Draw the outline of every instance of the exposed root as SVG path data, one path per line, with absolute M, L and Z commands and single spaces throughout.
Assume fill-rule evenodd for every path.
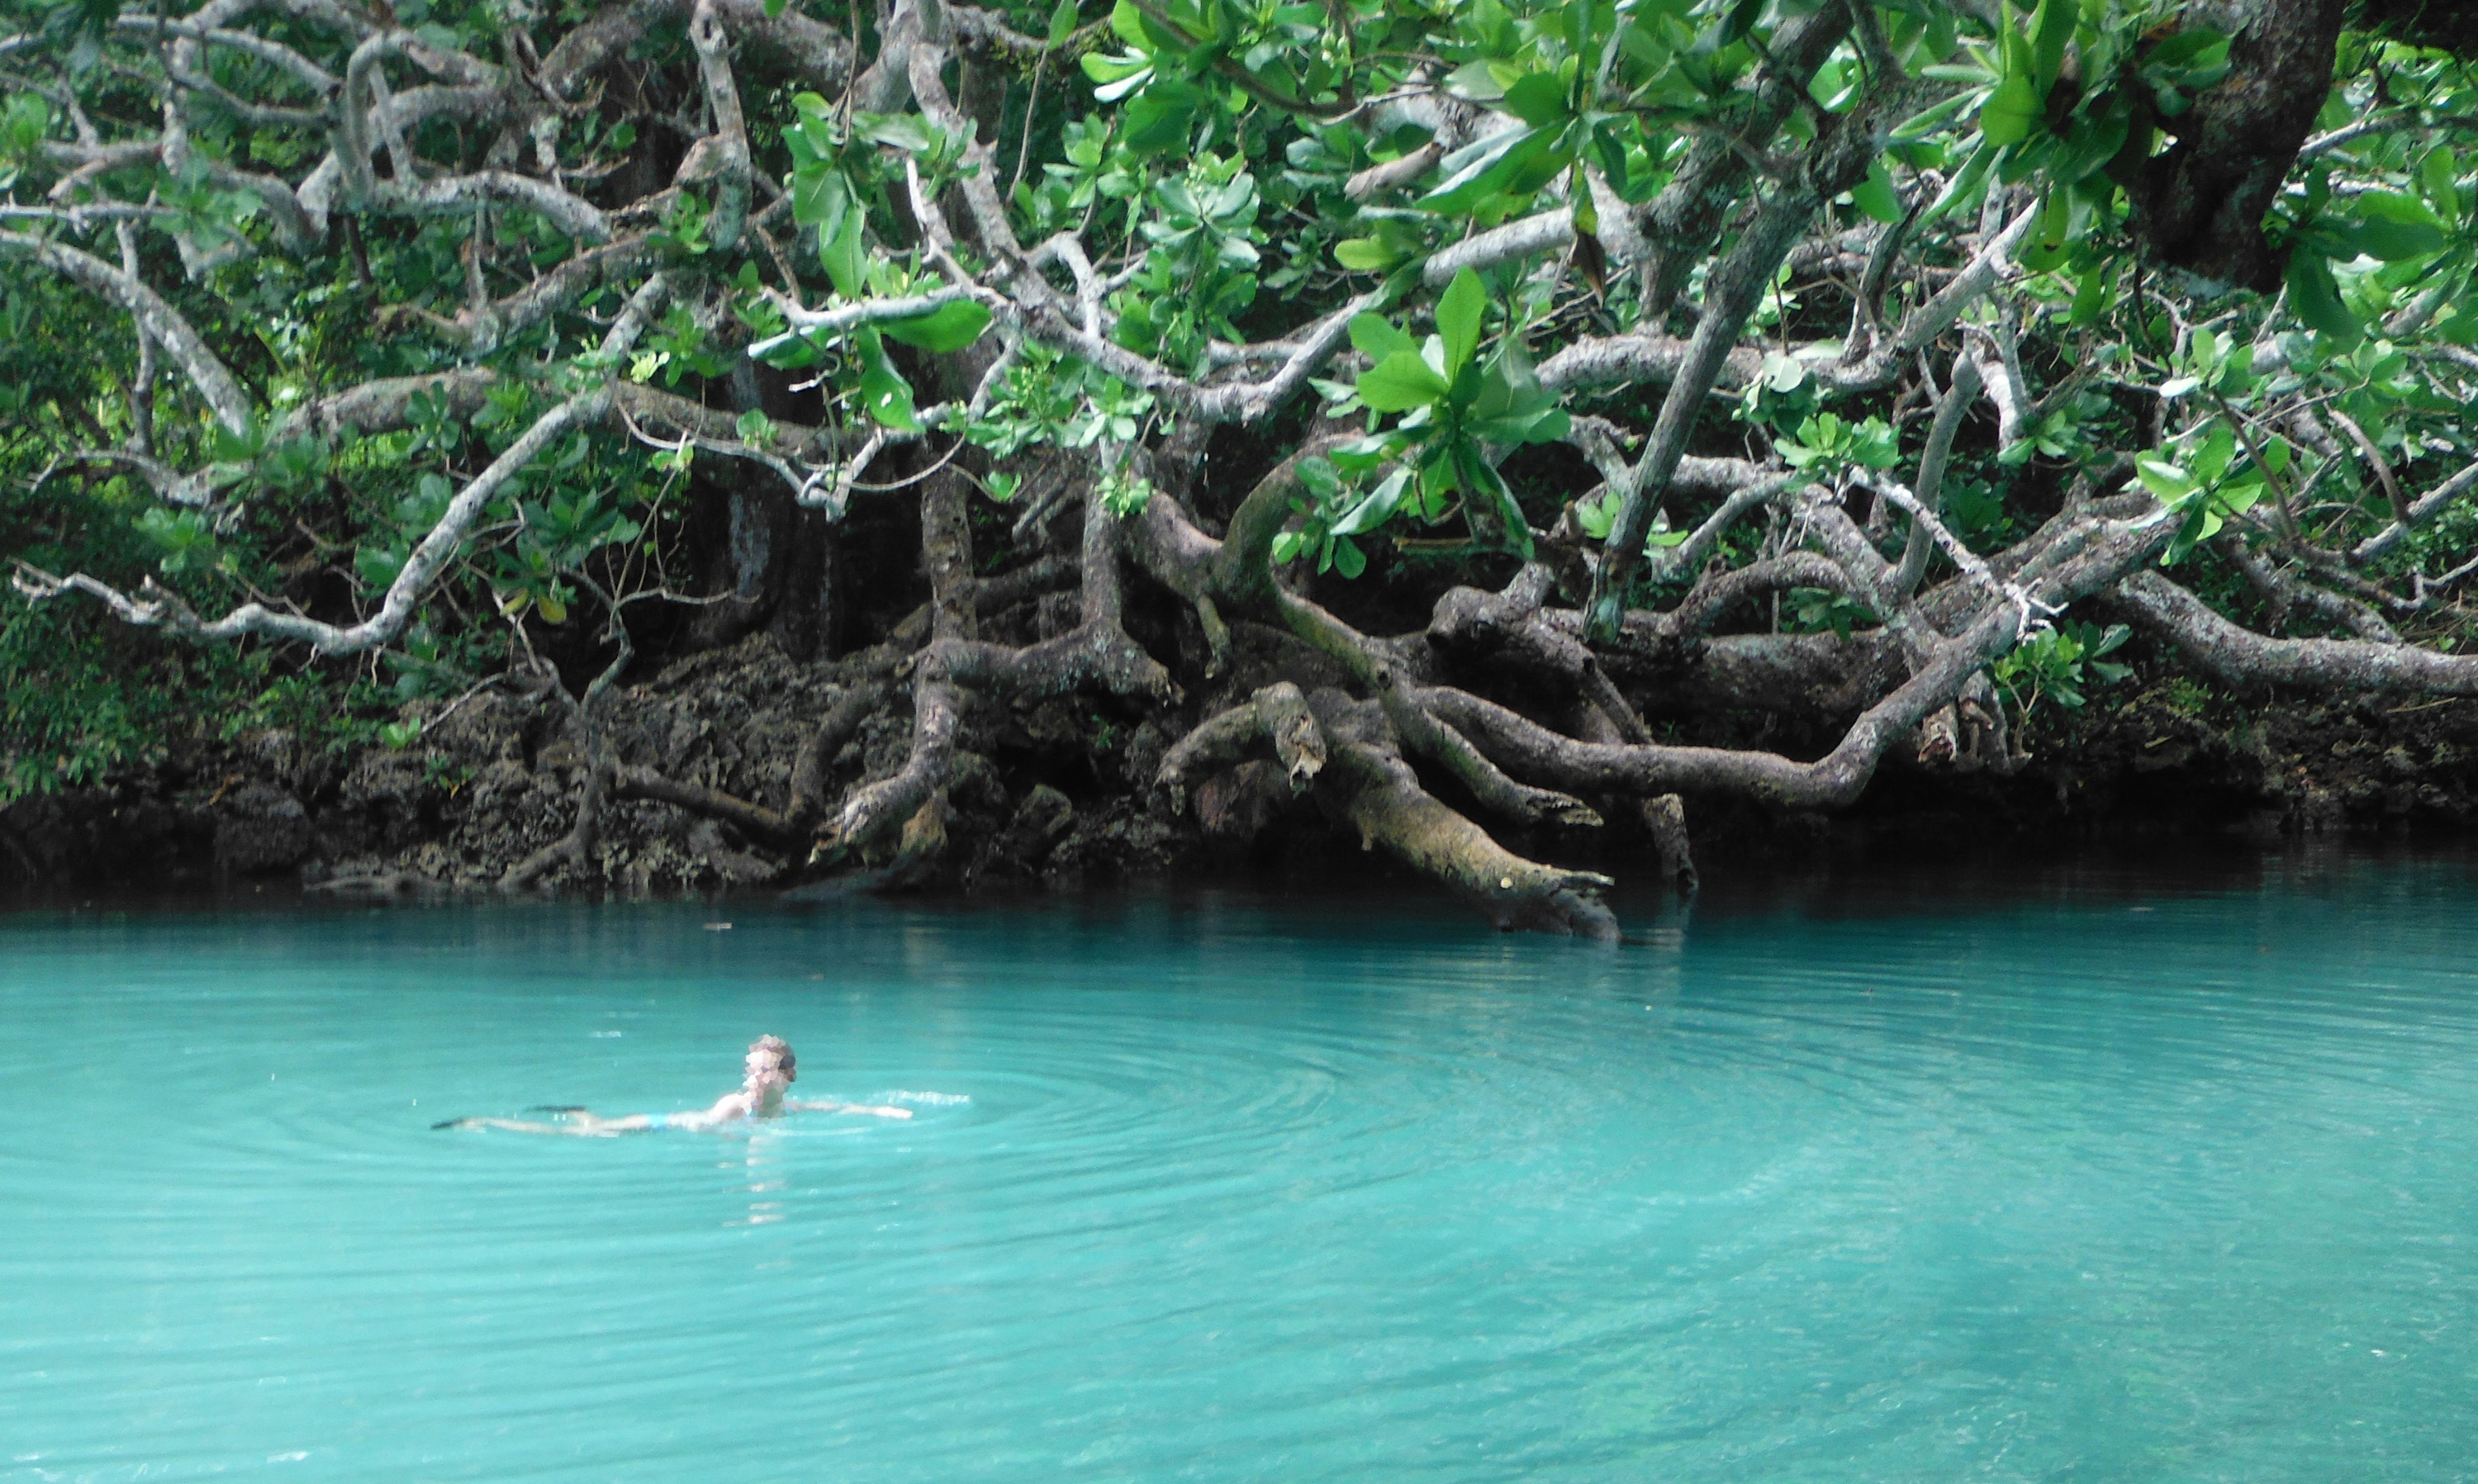
M 1378 698 L 1395 736 L 1414 753 L 1446 768 L 1466 786 L 1484 809 L 1520 824 L 1556 823 L 1596 828 L 1604 822 L 1600 815 L 1580 799 L 1556 791 L 1530 787 L 1511 779 L 1460 734 L 1437 718 L 1415 697 L 1408 694 L 1391 670 L 1379 672 Z
M 1641 801 L 1641 811 L 1654 840 L 1661 884 L 1683 896 L 1693 896 L 1700 885 L 1700 875 L 1692 860 L 1682 800 L 1678 794 L 1671 793 Z
M 612 790 L 618 797 L 650 799 L 674 805 L 706 817 L 727 822 L 752 836 L 779 845 L 788 843 L 797 830 L 796 822 L 787 815 L 707 787 L 666 778 L 651 768 L 622 766 L 615 770 Z
M 910 755 L 895 775 L 854 790 L 821 835 L 811 862 L 830 853 L 864 850 L 888 829 L 912 817 L 949 773 L 958 731 L 962 724 L 963 693 L 955 687 L 926 677 L 916 686 L 914 731 Z
M 1341 814 L 1360 832 L 1364 848 L 1381 845 L 1406 865 L 1460 894 L 1501 929 L 1526 928 L 1614 942 L 1620 937 L 1615 919 L 1600 900 L 1600 893 L 1614 882 L 1597 873 L 1559 869 L 1524 859 L 1504 849 L 1479 826 L 1428 792 L 1399 751 L 1378 737 L 1346 740 L 1333 751 L 1330 769 Z
M 1557 676 L 1580 692 L 1610 718 L 1627 742 L 1648 742 L 1649 736 L 1633 709 L 1577 634 L 1559 629 L 1541 617 L 1541 596 L 1526 591 L 1494 595 L 1472 588 L 1454 588 L 1436 603 L 1429 632 L 1433 642 L 1493 660 L 1511 668 Z
M 912 662 L 916 717 L 911 752 L 897 774 L 854 791 L 825 828 L 812 856 L 865 850 L 901 820 L 908 831 L 925 803 L 948 783 L 966 707 L 975 691 L 1024 699 L 1090 688 L 1169 705 L 1181 693 L 1168 670 L 1129 638 L 1121 624 L 1117 520 L 1100 500 L 1087 499 L 1083 536 L 1075 567 L 1080 579 L 1082 619 L 1075 629 L 1054 639 L 1020 647 L 985 641 L 976 637 L 983 581 L 970 577 L 971 548 L 962 480 L 945 474 L 924 481 L 923 500 L 923 545 L 933 588 L 930 643 Z
M 1284 680 L 1259 690 L 1247 701 L 1202 722 L 1169 751 L 1156 778 L 1169 792 L 1173 813 L 1184 812 L 1189 782 L 1201 772 L 1237 763 L 1259 738 L 1269 742 L 1281 765 L 1294 794 L 1304 792 L 1327 765 L 1328 751 L 1324 735 L 1298 686 Z
M 894 856 L 884 866 L 847 873 L 785 893 L 784 900 L 795 902 L 819 902 L 853 894 L 898 892 L 923 885 L 938 866 L 948 844 L 948 819 L 951 810 L 944 790 L 934 791 L 904 823 Z
M 2154 572 L 2138 572 L 2125 578 L 2114 591 L 2115 605 L 2130 620 L 2166 640 L 2204 672 L 2228 685 L 2282 684 L 2321 691 L 2417 691 L 2438 695 L 2478 695 L 2478 657 L 2440 654 L 2421 647 L 2347 640 L 2269 638 L 2250 631 L 2218 615 L 2184 589 Z
M 1207 644 L 1208 655 L 1205 670 L 1207 678 L 1218 677 L 1226 667 L 1230 639 L 1229 630 L 1220 615 L 1218 606 L 1210 596 L 1201 594 L 1193 600 L 1193 607 Z
M 881 680 L 868 680 L 852 687 L 831 706 L 802 746 L 796 762 L 785 816 L 795 824 L 807 824 L 823 810 L 828 769 L 836 757 L 869 717 L 888 703 L 892 689 Z
M 576 817 L 570 831 L 557 842 L 531 854 L 509 868 L 496 885 L 501 894 L 515 894 L 530 889 L 557 868 L 579 866 L 590 860 L 598 843 L 602 810 L 613 786 L 617 767 L 606 758 L 594 766 L 580 792 Z

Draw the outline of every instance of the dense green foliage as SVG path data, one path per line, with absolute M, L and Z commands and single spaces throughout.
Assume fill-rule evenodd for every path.
M 1154 455 L 1199 423 L 1346 424 L 1299 466 L 1273 559 L 1353 580 L 1378 561 L 1548 561 L 1606 640 L 1625 606 L 1676 601 L 1712 560 L 1738 566 L 1795 547 L 1795 518 L 1687 536 L 1723 499 L 1677 474 L 1682 455 L 1723 455 L 1858 507 L 1909 490 L 1954 355 L 1984 365 L 2000 416 L 1960 436 L 1938 507 L 1958 539 L 1991 557 L 2038 531 L 2073 486 L 2147 490 L 2165 546 L 2146 556 L 2244 620 L 2457 645 L 2478 502 L 2418 499 L 2478 456 L 2465 409 L 2478 363 L 2472 78 L 2464 60 L 2369 32 L 2342 32 L 2305 155 L 2211 112 L 2274 70 L 2209 13 L 2159 0 L 2044 0 L 2032 10 L 1919 0 L 1844 10 L 1833 0 L 1367 0 L 898 7 L 873 15 L 801 0 L 712 9 L 721 42 L 699 51 L 708 8 L 407 0 L 375 15 L 328 2 L 214 6 L 215 42 L 106 0 L 0 3 L 0 546 L 37 595 L 69 572 L 178 599 L 139 616 L 191 632 L 242 606 L 317 620 L 326 636 L 244 621 L 224 649 L 135 639 L 88 597 L 63 591 L 0 621 L 5 795 L 90 780 L 190 731 L 258 725 L 289 706 L 333 736 L 370 735 L 395 699 L 456 693 L 553 645 L 599 661 L 628 621 L 717 582 L 682 554 L 696 511 L 757 480 L 834 515 L 953 458 L 987 500 L 1029 503 L 1074 478 L 1123 518 L 1156 497 Z M 2122 628 L 2033 626 L 1995 675 L 2016 708 L 2106 681 Z M 2211 213 L 2171 163 L 2254 144 L 2272 160 L 2241 254 L 2163 224 Z M 1879 626 L 1884 597 L 1858 579 L 1790 588 L 1769 624 L 1843 635 Z M 139 280 L 196 337 L 188 354 L 131 297 Z M 941 98 L 923 99 L 903 57 L 935 41 Z M 343 417 L 337 402 L 389 379 L 400 406 Z M 1870 534 L 1898 541 L 1907 519 L 1879 502 Z M 1707 340 L 1707 387 L 1676 390 Z M 444 560 L 401 580 L 435 532 Z

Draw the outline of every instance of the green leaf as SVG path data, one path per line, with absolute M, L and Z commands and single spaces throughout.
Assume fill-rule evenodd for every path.
M 1922 230 L 1953 208 L 1970 200 L 1984 184 L 1999 149 L 1984 138 L 1973 145 L 1958 169 L 1954 171 L 1944 189 L 1914 223 L 1913 230 Z
M 794 214 L 796 223 L 802 228 L 829 228 L 838 222 L 846 205 L 843 181 L 839 173 L 816 164 L 805 164 L 795 172 L 793 183 Z M 796 131 L 786 135 L 787 138 L 799 137 Z
M 1331 527 L 1333 534 L 1346 537 L 1366 534 L 1380 528 L 1399 508 L 1409 489 L 1409 470 L 1398 466 L 1384 481 L 1353 506 L 1348 514 Z
M 0 158 L 15 161 L 31 158 L 53 125 L 53 111 L 48 101 L 32 90 L 12 94 L 6 112 L 0 113 Z
M 2328 262 L 2317 254 L 2299 248 L 2292 250 L 2286 275 L 2290 308 L 2302 321 L 2346 347 L 2355 345 L 2364 335 L 2363 325 L 2341 301 Z
M 2374 216 L 2359 221 L 2343 233 L 2344 239 L 2363 253 L 2389 263 L 2424 256 L 2442 250 L 2449 239 L 2441 227 L 2428 222 L 2399 220 L 2385 216 Z
M 1353 317 L 1348 328 L 1351 340 L 1354 347 L 1375 362 L 1380 362 L 1392 355 L 1403 352 L 1417 353 L 1419 341 L 1382 316 L 1372 313 L 1365 313 Z
M 2213 420 L 2189 461 L 2192 477 L 2198 483 L 2208 485 L 2216 484 L 2227 470 L 2236 454 L 2234 432 L 2226 421 Z
M 2074 0 L 2040 0 L 2032 23 L 2032 79 L 2036 95 L 2044 99 L 2059 79 L 2065 51 L 2075 29 L 2079 7 Z
M 919 431 L 912 390 L 886 356 L 878 331 L 872 327 L 861 330 L 854 338 L 865 366 L 860 388 L 865 408 L 873 419 L 885 426 L 901 431 Z
M 2040 104 L 2031 79 L 2024 75 L 2009 75 L 1992 89 L 1980 114 L 1981 131 L 1989 143 L 2002 147 L 2017 143 L 2027 138 L 2040 119 Z
M 401 572 L 409 554 L 403 551 L 364 546 L 356 550 L 354 566 L 357 574 L 370 589 L 383 591 L 390 588 Z
M 1166 152 L 1186 142 L 1190 121 L 1205 100 L 1202 92 L 1189 84 L 1158 76 L 1126 109 L 1124 115 L 1126 147 L 1142 156 Z
M 2457 219 L 2460 214 L 2456 161 L 2452 149 L 2439 145 L 2428 150 L 2420 164 L 2418 173 L 2422 189 L 2438 216 L 2442 219 Z
M 1851 189 L 1853 203 L 1870 218 L 1887 224 L 1898 222 L 1905 214 L 1888 169 L 1881 157 L 1871 163 L 1866 178 Z
M 2173 508 L 2191 497 L 2200 488 L 2194 480 L 2173 463 L 2146 456 L 2136 459 L 2137 475 L 2143 484 L 2162 504 Z
M 1973 94 L 1963 91 L 1906 119 L 1895 127 L 1888 138 L 1891 143 L 1908 143 L 1926 138 L 1966 109 L 1973 100 Z M 1985 74 L 1974 68 L 1970 70 L 1970 81 L 1985 81 Z M 1937 69 L 1930 68 L 1931 74 Z
M 1502 132 L 1448 155 L 1440 164 L 1445 180 L 1416 203 L 1423 209 L 1443 214 L 1463 214 L 1482 200 L 1506 188 L 1525 168 L 1549 151 L 1556 137 L 1555 131 L 1531 128 Z
M 1605 542 L 1614 525 L 1623 497 L 1621 491 L 1608 489 L 1597 499 L 1581 501 L 1575 506 L 1576 523 L 1588 540 Z
M 1476 354 L 1488 297 L 1477 274 L 1467 266 L 1459 271 L 1436 305 L 1436 323 L 1445 346 L 1445 376 L 1450 381 L 1460 374 Z
M 929 314 L 916 317 L 881 322 L 879 327 L 887 338 L 934 353 L 943 354 L 960 350 L 975 341 L 991 323 L 991 311 L 976 301 L 961 300 L 945 304 Z
M 1503 530 L 1511 548 L 1528 560 L 1532 556 L 1532 544 L 1527 520 L 1511 490 L 1495 467 L 1488 463 L 1478 446 L 1467 440 L 1457 440 L 1454 461 L 1461 465 L 1464 481 L 1476 494 L 1486 499 Z
M 2000 0 L 1997 35 L 2004 73 L 2010 76 L 2030 77 L 2034 65 L 2030 39 L 2021 27 L 2015 23 L 2013 12 L 2009 0 Z
M 1332 255 L 1342 267 L 1354 271 L 1386 271 L 1402 259 L 1402 254 L 1384 240 L 1371 238 L 1343 239 L 1335 244 Z
M 1153 71 L 1150 57 L 1144 54 L 1106 55 L 1087 52 L 1078 64 L 1088 77 L 1098 85 L 1095 96 L 1100 102 L 1116 102 L 1137 87 Z
M 1496 74 L 1497 63 L 1484 59 L 1465 63 L 1448 75 L 1446 82 L 1447 89 L 1452 95 L 1469 102 L 1490 103 L 1497 102 L 1504 96 L 1505 85 Z
M 1047 36 L 1047 44 L 1053 48 L 1065 45 L 1073 37 L 1077 27 L 1077 0 L 1060 0 L 1050 16 Z
M 1415 351 L 1400 351 L 1390 354 L 1357 377 L 1355 385 L 1358 395 L 1367 406 L 1378 412 L 1405 412 L 1429 405 L 1445 395 L 1450 384 Z
M 1351 539 L 1345 536 L 1336 536 L 1331 542 L 1330 557 L 1333 568 L 1346 579 L 1355 579 L 1366 569 L 1367 557 Z
M 854 133 L 871 142 L 915 154 L 927 153 L 937 141 L 937 137 L 925 119 L 918 114 L 877 114 L 857 112 L 853 115 Z
M 854 208 L 846 210 L 831 238 L 822 238 L 820 247 L 822 261 L 837 292 L 847 299 L 858 299 L 864 291 L 866 261 L 861 233 L 861 211 Z
M 2108 264 L 2104 264 L 2093 267 L 2082 276 L 2073 300 L 2068 321 L 2074 327 L 2081 328 L 2096 324 L 2107 306 L 2109 288 Z
M 2085 180 L 2109 163 L 2122 151 L 2131 127 L 2131 111 L 2121 101 L 2096 115 L 2078 116 L 2068 131 L 2065 149 L 2050 163 L 2050 175 L 2059 183 L 2069 184 Z
M 1519 79 L 1505 90 L 1501 107 L 1506 112 L 1536 127 L 1561 122 L 1570 116 L 1567 86 L 1555 72 L 1531 72 Z

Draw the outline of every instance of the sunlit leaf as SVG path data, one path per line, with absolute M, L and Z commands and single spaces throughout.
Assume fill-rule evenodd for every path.
M 1980 114 L 1981 131 L 1988 142 L 2001 147 L 2020 142 L 2029 137 L 2040 116 L 2040 103 L 2031 79 L 2024 75 L 2010 75 L 1992 89 Z
M 879 327 L 887 338 L 934 353 L 948 353 L 963 349 L 979 338 L 991 321 L 991 312 L 977 301 L 960 300 L 945 304 L 929 314 L 918 317 L 881 322 Z
M 1445 348 L 1445 375 L 1450 381 L 1471 363 L 1478 346 L 1488 295 L 1477 274 L 1467 267 L 1458 272 L 1436 305 L 1435 318 Z
M 1854 204 L 1871 219 L 1888 224 L 1900 221 L 1905 212 L 1894 187 L 1890 173 L 1881 157 L 1871 164 L 1867 177 L 1853 188 L 1851 193 Z
M 1348 330 L 1353 346 L 1376 362 L 1380 362 L 1392 355 L 1404 352 L 1417 354 L 1418 340 L 1383 316 L 1372 313 L 1355 315 L 1349 323 Z
M 1126 145 L 1138 154 L 1161 153 L 1185 144 L 1190 123 L 1205 96 L 1192 85 L 1157 76 L 1127 108 L 1124 116 Z
M 1525 75 L 1504 90 L 1501 108 L 1532 126 L 1543 126 L 1561 121 L 1569 116 L 1568 88 L 1565 82 L 1553 72 L 1534 72 Z
M 1430 366 L 1422 355 L 1408 350 L 1392 353 L 1356 378 L 1356 391 L 1363 402 L 1376 412 L 1405 412 L 1431 404 L 1446 394 L 1449 381 Z

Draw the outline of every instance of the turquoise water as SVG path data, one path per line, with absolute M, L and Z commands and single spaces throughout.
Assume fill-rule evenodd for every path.
M 966 913 L 865 905 L 809 914 L 743 905 L 0 919 L 0 1478 L 30 1481 L 272 1476 L 279 1480 L 2446 1480 L 2478 1473 L 2478 893 L 2456 868 L 2350 868 L 2184 897 L 2121 881 L 1985 898 L 1919 891 L 1709 910 L 1619 951 L 1491 933 L 1423 904 L 1195 900 Z M 801 1052 L 800 1093 L 907 1099 L 910 1122 L 805 1115 L 755 1132 L 577 1140 L 430 1130 L 434 1119 L 576 1101 L 618 1112 L 695 1107 L 734 1085 L 742 1044 L 771 1030 Z

